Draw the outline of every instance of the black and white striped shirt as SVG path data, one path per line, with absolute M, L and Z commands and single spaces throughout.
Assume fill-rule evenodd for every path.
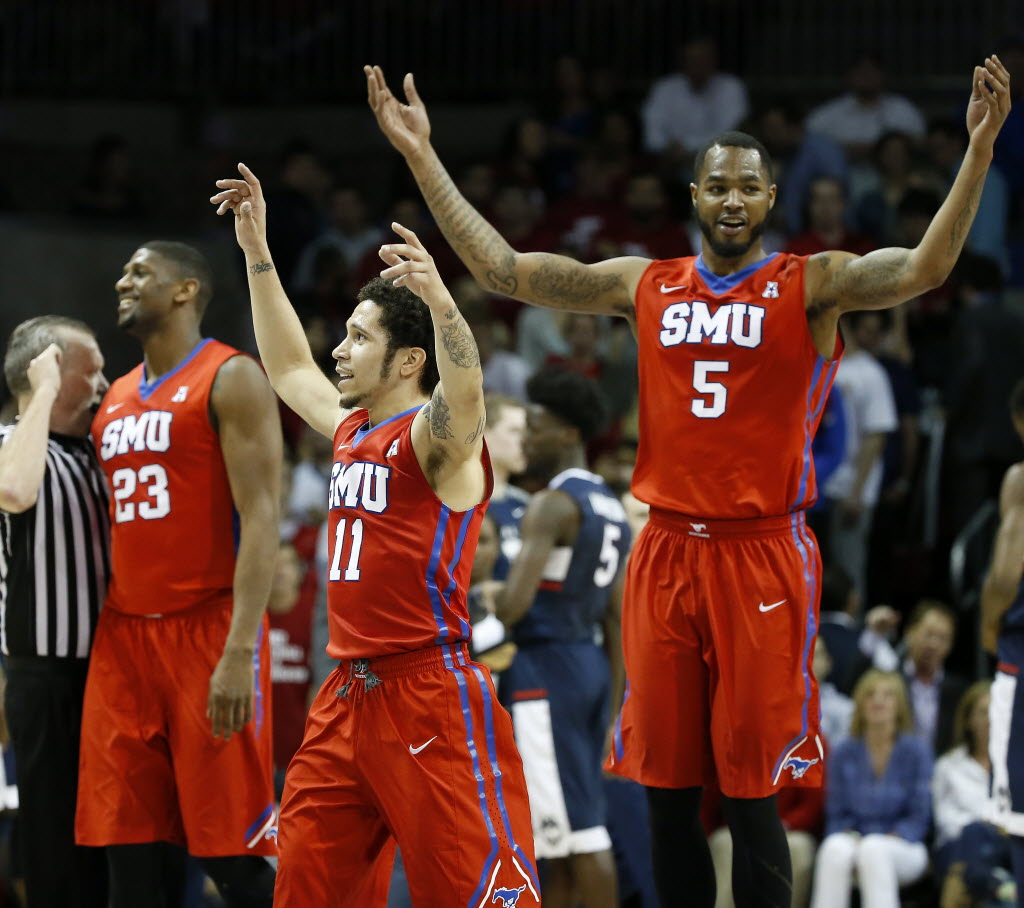
M 46 470 L 35 506 L 18 515 L 0 511 L 0 646 L 7 655 L 87 658 L 110 571 L 108 500 L 104 478 L 89 440 L 50 433 L 46 457 Z M 0 445 L 6 442 L 15 426 L 1 426 Z

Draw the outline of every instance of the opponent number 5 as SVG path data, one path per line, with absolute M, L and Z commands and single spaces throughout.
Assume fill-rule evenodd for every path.
M 727 388 L 721 382 L 709 381 L 708 377 L 710 373 L 725 373 L 729 371 L 729 363 L 721 361 L 695 361 L 694 366 L 693 387 L 699 394 L 712 396 L 710 402 L 703 399 L 694 399 L 691 403 L 691 410 L 694 415 L 700 418 L 717 418 L 725 412 L 727 400 Z

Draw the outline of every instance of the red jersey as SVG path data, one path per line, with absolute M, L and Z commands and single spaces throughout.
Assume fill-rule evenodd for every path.
M 776 253 L 730 276 L 714 276 L 698 257 L 654 261 L 643 274 L 636 293 L 640 391 L 640 440 L 632 487 L 636 497 L 652 506 L 698 517 L 733 519 L 779 516 L 811 506 L 817 496 L 811 446 L 843 349 L 839 340 L 830 361 L 819 355 L 811 336 L 806 316 L 804 289 L 806 257 Z
M 92 434 L 111 494 L 112 577 L 104 607 L 135 615 L 167 614 L 219 600 L 231 605 L 236 545 L 236 515 L 218 436 L 209 419 L 209 396 L 219 367 L 240 352 L 213 339 L 204 339 L 171 372 L 147 382 L 144 362 L 112 384 L 92 424 Z
M 482 454 L 487 486 L 484 502 L 464 512 L 453 511 L 439 500 L 422 472 L 412 444 L 411 429 L 420 405 L 370 427 L 366 410 L 356 410 L 341 422 L 334 437 L 335 457 L 329 488 L 329 542 L 328 585 L 329 655 L 337 659 L 368 658 L 421 649 L 432 645 L 469 640 L 470 632 L 466 596 L 481 523 L 493 484 L 488 454 Z

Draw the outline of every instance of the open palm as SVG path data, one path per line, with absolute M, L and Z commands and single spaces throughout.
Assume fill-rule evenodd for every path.
M 425 106 L 415 87 L 412 74 L 406 74 L 402 85 L 408 102 L 404 105 L 393 95 L 386 82 L 381 67 L 366 65 L 363 69 L 367 79 L 368 101 L 382 131 L 397 150 L 407 157 L 418 152 L 429 142 L 430 126 Z

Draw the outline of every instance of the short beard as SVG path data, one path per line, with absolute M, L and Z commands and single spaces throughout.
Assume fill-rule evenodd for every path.
M 751 227 L 750 238 L 746 243 L 730 241 L 720 241 L 713 238 L 713 226 L 698 216 L 697 220 L 702 233 L 715 255 L 721 258 L 730 259 L 740 258 L 746 254 L 759 239 L 762 235 L 766 226 L 766 219 Z
M 345 392 L 339 392 L 339 409 L 353 409 L 361 405 L 368 397 L 370 393 L 366 391 L 347 397 Z M 390 376 L 395 353 L 391 351 L 390 355 L 386 354 L 386 358 L 382 364 L 379 376 L 379 382 L 382 383 L 387 380 Z

